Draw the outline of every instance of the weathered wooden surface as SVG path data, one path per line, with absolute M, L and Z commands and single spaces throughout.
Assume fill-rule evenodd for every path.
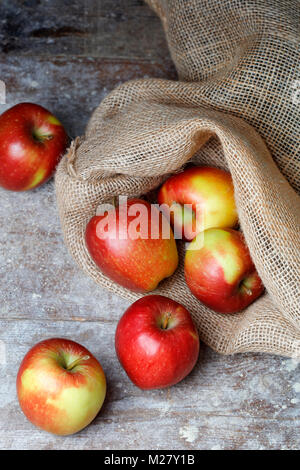
M 185 381 L 168 390 L 143 392 L 132 385 L 119 365 L 114 352 L 114 332 L 118 319 L 129 303 L 101 289 L 78 270 L 64 247 L 55 202 L 53 182 L 29 193 L 14 194 L 0 189 L 0 448 L 5 449 L 299 449 L 300 367 L 296 360 L 264 355 L 251 354 L 221 357 L 203 345 L 198 365 Z M 128 0 L 111 2 L 102 0 L 70 1 L 4 1 L 0 3 L 0 78 L 7 84 L 7 104 L 1 106 L 1 111 L 20 101 L 33 101 L 48 107 L 61 118 L 71 136 L 81 134 L 92 110 L 111 89 L 126 80 L 146 76 L 176 78 L 157 17 L 140 1 Z M 62 438 L 49 435 L 34 428 L 22 415 L 16 399 L 15 380 L 20 361 L 31 346 L 41 339 L 54 336 L 68 337 L 87 346 L 102 363 L 108 378 L 108 392 L 104 408 L 91 426 L 74 436 Z
M 145 5 L 143 0 L 16 0 L 1 0 L 0 5 L 0 50 L 6 53 L 12 53 L 22 55 L 41 55 L 45 56 L 62 55 L 73 55 L 115 58 L 149 60 L 164 60 L 168 54 L 160 21 L 150 9 Z

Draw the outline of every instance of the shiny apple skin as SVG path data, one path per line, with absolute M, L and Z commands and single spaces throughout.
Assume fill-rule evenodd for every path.
M 51 338 L 36 344 L 25 356 L 20 366 L 17 377 L 17 393 L 21 408 L 26 417 L 36 426 L 48 432 L 59 435 L 67 435 L 76 433 L 88 425 L 95 418 L 102 406 L 106 392 L 106 379 L 101 365 L 85 347 L 71 340 L 60 338 Z M 65 366 L 73 364 L 78 358 L 80 363 L 71 370 L 66 370 Z
M 200 346 L 198 332 L 187 309 L 180 304 L 166 297 L 158 295 L 149 295 L 140 299 L 131 305 L 122 316 L 117 326 L 115 338 L 116 353 L 121 364 L 131 381 L 141 389 L 157 389 L 171 386 L 182 380 L 191 372 L 197 361 Z M 167 330 L 162 326 L 169 316 Z
M 241 311 L 249 305 L 263 293 L 264 287 L 255 267 L 246 244 L 242 233 L 232 229 L 210 229 L 200 234 L 190 243 L 186 252 L 185 261 L 185 276 L 187 284 L 193 294 L 204 304 L 215 311 L 221 313 L 235 313 Z
M 167 179 L 158 192 L 158 203 L 166 205 L 165 212 L 167 216 L 168 209 L 174 202 L 181 205 L 188 204 L 192 205 L 193 217 L 196 213 L 196 209 L 198 204 L 197 220 L 193 220 L 191 225 L 193 233 L 187 227 L 185 232 L 182 221 L 171 213 L 171 221 L 177 233 L 181 234 L 183 239 L 190 241 L 200 232 L 209 228 L 231 228 L 236 226 L 238 222 L 238 217 L 234 197 L 234 189 L 230 173 L 221 169 L 210 167 L 192 167 Z
M 161 224 L 159 223 L 159 239 L 132 239 L 122 240 L 119 236 L 119 227 L 122 231 L 127 232 L 130 222 L 135 218 L 132 216 L 127 216 L 127 226 L 120 214 L 120 207 L 116 208 L 117 237 L 102 239 L 102 233 L 99 229 L 98 223 L 102 220 L 104 216 L 94 216 L 87 225 L 85 238 L 87 248 L 93 260 L 103 273 L 115 282 L 122 286 L 134 291 L 143 293 L 151 291 L 155 289 L 161 280 L 172 275 L 176 269 L 178 264 L 178 254 L 176 244 L 170 227 L 170 239 L 163 239 L 161 233 Z M 149 233 L 155 221 L 151 221 L 151 206 L 148 202 L 138 199 L 131 199 L 125 203 L 127 214 L 130 207 L 136 203 L 141 204 L 147 209 L 147 216 Z M 160 212 L 160 219 L 164 217 Z
M 32 189 L 46 182 L 52 175 L 61 157 L 66 150 L 68 143 L 68 137 L 64 128 L 57 118 L 44 108 L 36 104 L 30 103 L 20 103 L 4 112 L 0 117 L 0 186 L 8 190 L 17 191 L 23 191 Z

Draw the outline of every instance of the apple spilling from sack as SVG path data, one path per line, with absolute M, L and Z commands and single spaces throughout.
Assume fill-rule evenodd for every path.
M 168 178 L 157 192 L 157 206 L 142 199 L 130 199 L 97 213 L 87 224 L 85 235 L 86 247 L 92 259 L 103 274 L 121 286 L 139 293 L 150 293 L 165 279 L 173 275 L 178 266 L 177 238 L 189 242 L 186 249 L 184 268 L 186 282 L 192 294 L 202 303 L 217 313 L 232 314 L 241 311 L 262 294 L 264 287 L 252 261 L 243 234 L 237 230 L 238 218 L 234 197 L 234 189 L 230 173 L 216 168 L 194 166 Z M 106 379 L 101 365 L 89 351 L 78 343 L 63 338 L 53 338 L 38 343 L 24 357 L 17 376 L 17 391 L 20 405 L 24 413 L 33 424 L 49 432 L 61 435 L 72 434 L 84 428 L 93 420 L 101 408 L 106 394 Z M 133 303 L 124 314 L 116 327 L 115 347 L 118 358 L 131 381 L 142 389 L 154 389 L 172 386 L 185 378 L 196 364 L 200 346 L 198 333 L 190 314 L 184 306 L 166 297 L 158 295 L 147 295 Z M 30 103 L 20 103 L 0 115 L 0 187 L 15 191 L 25 191 L 41 185 L 51 177 L 68 144 L 67 134 L 59 120 L 51 113 L 40 106 Z
M 184 270 L 186 282 L 193 295 L 204 304 L 219 313 L 236 313 L 247 307 L 251 303 L 262 293 L 264 288 L 253 263 L 242 233 L 235 229 L 238 223 L 238 218 L 234 198 L 234 189 L 230 174 L 223 170 L 210 167 L 192 167 L 167 179 L 158 192 L 159 211 L 156 207 L 141 199 L 132 199 L 106 210 L 90 219 L 86 229 L 86 245 L 91 257 L 102 272 L 115 282 L 133 291 L 147 293 L 155 289 L 162 280 L 175 272 L 178 264 L 178 255 L 172 227 L 177 238 L 191 241 L 186 250 Z

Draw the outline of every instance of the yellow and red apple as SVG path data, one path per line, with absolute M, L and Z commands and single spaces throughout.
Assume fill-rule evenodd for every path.
M 23 191 L 35 188 L 49 179 L 53 173 L 61 157 L 65 151 L 68 143 L 68 137 L 64 128 L 58 119 L 43 107 L 32 103 L 20 103 L 4 112 L 0 117 L 0 186 L 6 189 L 16 191 Z
M 158 192 L 158 201 L 165 215 L 169 217 L 174 227 L 175 238 L 181 238 L 190 241 L 199 233 L 209 228 L 223 228 L 236 226 L 238 222 L 238 217 L 234 197 L 234 189 L 231 176 L 229 172 L 217 168 L 209 167 L 192 167 L 167 179 Z
M 85 236 L 87 248 L 93 260 L 103 273 L 118 284 L 137 292 L 148 292 L 154 290 L 163 279 L 172 275 L 178 264 L 178 252 L 171 228 L 161 212 L 154 206 L 143 200 L 137 199 L 131 199 L 115 208 L 94 217 L 88 223 Z M 163 230 L 167 223 L 167 229 L 165 235 Z
M 230 229 L 209 229 L 200 234 L 190 243 L 187 249 L 185 259 L 185 276 L 187 284 L 193 294 L 204 304 L 217 312 L 224 313 L 234 313 L 240 311 L 246 307 L 262 294 L 264 287 L 251 258 L 247 245 L 241 232 Z
M 128 308 L 119 321 L 116 332 L 115 341 L 116 352 L 121 364 L 134 384 L 143 389 L 152 389 L 168 387 L 177 383 L 186 377 L 191 371 L 195 365 L 199 354 L 199 339 L 197 331 L 190 314 L 184 306 L 166 297 L 158 295 L 148 295 L 137 301 Z
M 59 338 L 51 338 L 43 341 L 35 345 L 25 356 L 20 366 L 17 378 L 17 390 L 20 406 L 25 415 L 34 425 L 48 432 L 60 435 L 66 435 L 76 433 L 85 427 L 95 418 L 102 406 L 106 393 L 106 379 L 101 365 L 91 353 L 81 345 L 70 340 Z

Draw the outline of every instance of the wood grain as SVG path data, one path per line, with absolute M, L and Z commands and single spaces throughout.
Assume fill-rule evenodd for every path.
M 0 36 L 0 48 L 4 53 L 37 56 L 68 55 L 89 56 L 113 59 L 119 59 L 164 60 L 168 54 L 164 34 L 158 17 L 144 4 L 143 0 L 81 0 L 53 0 L 49 1 L 33 0 L 2 0 L 0 4 L 1 29 Z
M 114 350 L 114 334 L 117 322 L 128 303 L 97 286 L 77 268 L 64 246 L 56 207 L 53 180 L 43 187 L 27 193 L 11 193 L 0 189 L 0 449 L 299 449 L 300 370 L 298 361 L 267 355 L 248 354 L 222 357 L 203 345 L 198 364 L 189 377 L 177 386 L 161 391 L 142 392 L 131 384 L 117 361 Z M 29 1 L 4 0 L 0 4 L 0 79 L 5 81 L 7 89 L 7 104 L 0 107 L 0 112 L 20 101 L 33 101 L 48 107 L 61 119 L 72 137 L 82 134 L 91 112 L 110 90 L 127 80 L 144 77 L 177 78 L 167 50 L 162 30 L 157 17 L 140 1 L 75 0 Z M 15 381 L 19 364 L 27 350 L 39 340 L 54 336 L 68 337 L 87 346 L 102 363 L 108 378 L 108 392 L 103 410 L 90 426 L 75 436 L 63 438 L 49 435 L 33 427 L 22 415 L 16 398 Z
M 0 54 L 0 79 L 6 83 L 6 105 L 0 105 L 1 112 L 15 104 L 22 101 L 33 101 L 51 109 L 62 121 L 71 137 L 82 134 L 88 119 L 94 109 L 110 91 L 122 83 L 134 79 L 154 77 L 176 79 L 176 73 L 170 59 L 163 62 L 151 62 L 133 59 L 129 60 L 104 59 L 100 58 L 71 56 L 67 57 L 55 56 L 50 59 L 46 57 L 25 57 L 17 55 Z

